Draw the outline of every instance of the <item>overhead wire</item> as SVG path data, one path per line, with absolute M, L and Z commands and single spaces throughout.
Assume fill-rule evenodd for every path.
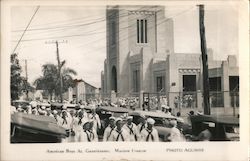
M 97 29 L 91 31 L 94 33 L 91 33 L 87 32 L 89 33 L 79 34 L 71 35 L 59 36 L 54 37 L 56 38 L 62 38 L 67 37 L 82 36 L 94 35 L 96 34 L 95 32 L 100 30 L 95 30 Z M 46 38 L 41 38 L 33 39 L 21 40 L 24 41 L 32 41 L 41 40 L 50 39 L 53 37 L 44 37 Z M 123 14 L 117 16 L 117 17 L 119 16 L 120 18 L 129 16 L 127 14 L 121 15 Z M 97 21 L 93 21 L 93 22 L 90 23 L 92 24 L 97 23 L 95 22 Z M 106 32 L 106 28 L 104 31 L 103 29 L 103 34 L 104 33 Z M 103 21 L 106 21 L 106 19 L 105 17 Z M 81 24 L 81 26 L 84 26 L 84 24 Z M 65 29 L 61 30 L 64 31 L 65 31 Z M 98 32 L 98 33 L 102 33 L 102 32 Z M 143 6 L 142 8 L 144 8 Z M 74 27 L 73 29 L 75 29 Z M 14 41 L 15 43 L 15 40 Z
M 88 20 L 90 17 L 88 16 L 84 17 L 76 18 L 72 19 L 59 21 L 55 21 L 43 24 L 37 24 L 32 26 L 34 27 L 38 27 L 52 25 L 57 25 L 61 24 L 62 25 L 66 23 L 67 24 L 73 21 L 73 22 L 76 21 L 84 21 L 84 22 Z M 22 31 L 25 30 L 21 27 L 17 28 L 18 29 L 11 31 L 14 32 L 19 32 L 18 30 Z M 96 14 L 92 15 L 92 16 L 96 16 L 94 15 Z M 85 19 L 88 18 L 87 20 Z M 93 20 L 92 17 L 91 19 Z
M 184 10 L 184 11 L 174 15 L 174 16 L 171 17 L 171 19 L 173 18 L 175 18 L 185 13 L 190 11 L 196 7 L 192 7 L 186 10 Z M 95 44 L 93 43 L 98 42 L 102 40 L 103 39 L 98 39 L 98 40 L 87 43 L 89 44 L 84 44 L 77 47 L 85 46 L 88 46 L 90 44 Z M 126 40 L 136 35 L 136 33 L 134 34 L 129 34 L 129 36 L 124 38 L 125 39 L 119 40 L 121 42 Z M 170 18 L 166 19 L 164 19 L 164 20 L 157 23 L 156 25 L 160 25 L 169 20 L 168 19 L 170 19 Z M 124 28 L 120 28 L 123 29 L 121 30 L 126 29 L 130 27 L 134 26 L 134 24 L 131 24 L 131 25 Z M 151 29 L 154 27 L 154 26 L 150 27 L 148 28 Z M 110 35 L 107 35 L 107 39 L 108 39 Z M 115 33 L 118 34 L 120 33 Z M 148 18 L 147 16 L 146 18 Z M 136 29 L 135 27 L 134 29 Z M 120 32 L 119 30 L 118 32 Z
M 23 37 L 29 26 L 34 18 L 40 7 L 41 6 L 37 6 L 37 7 L 29 22 L 24 31 L 23 32 L 23 33 L 20 38 L 15 47 L 12 53 L 13 54 L 17 48 L 21 41 Z
M 103 31 L 96 32 L 94 31 L 90 33 L 78 34 L 70 35 L 56 36 L 41 38 L 36 39 L 32 39 L 22 40 L 23 41 L 32 41 L 43 40 L 50 39 L 65 38 L 77 37 L 84 36 L 89 36 L 103 33 L 107 32 L 106 29 Z M 176 17 L 192 9 L 193 8 L 194 8 L 193 6 L 192 8 L 184 11 L 175 15 L 176 16 L 170 17 L 172 18 Z M 93 41 L 92 41 L 89 43 L 88 44 L 94 43 L 94 42 L 102 40 L 109 37 L 109 35 L 108 35 L 103 38 Z M 133 24 L 128 26 L 127 26 L 123 28 L 121 28 L 121 30 L 126 29 L 127 29 L 132 26 L 135 24 Z M 126 14 L 122 16 L 124 16 L 125 17 L 129 15 L 127 14 Z M 77 46 L 80 47 L 85 45 L 87 44 L 82 44 L 84 45 Z M 133 36 L 135 35 L 131 35 L 129 36 Z M 120 16 L 122 15 L 117 15 Z M 142 8 L 144 8 L 143 6 Z M 93 23 L 94 25 L 94 22 Z
M 100 33 L 106 33 L 106 29 L 105 29 L 101 32 L 100 31 L 95 29 L 95 30 L 92 31 L 92 33 L 87 32 L 89 33 L 78 34 L 70 35 L 58 36 L 48 37 L 33 39 L 26 39 L 21 41 L 32 41 L 43 40 L 57 38 L 66 38 L 75 37 L 84 36 L 88 36 L 95 35 Z M 116 16 L 120 18 L 127 17 L 128 17 L 128 14 L 125 13 L 124 15 L 120 14 L 122 15 L 118 15 Z M 132 26 L 128 26 L 122 29 L 126 29 Z M 119 23 L 123 23 L 125 22 L 121 22 Z M 143 6 L 141 9 L 144 8 Z M 105 20 L 106 22 L 106 19 Z M 99 32 L 96 32 L 97 31 Z

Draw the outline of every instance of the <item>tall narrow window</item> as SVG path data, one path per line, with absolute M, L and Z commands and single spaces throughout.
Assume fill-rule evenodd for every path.
M 141 43 L 144 43 L 144 20 L 141 20 L 141 26 L 140 24 L 141 28 Z
M 161 92 L 165 91 L 165 77 L 163 76 L 159 76 L 157 77 L 156 78 L 156 92 Z
M 148 33 L 147 26 L 148 28 L 147 20 L 145 19 L 140 19 L 142 20 L 137 20 L 137 43 L 146 43 L 148 42 L 147 31 Z
M 139 92 L 140 81 L 140 77 L 139 72 L 140 74 L 139 70 L 134 70 L 133 73 L 133 92 Z
M 141 21 L 137 20 L 137 43 L 140 43 L 140 33 L 139 35 L 140 31 L 140 22 Z
M 147 20 L 145 20 L 145 24 L 144 22 L 145 26 L 145 29 L 144 27 L 145 33 L 144 32 L 145 35 L 145 43 L 147 43 Z

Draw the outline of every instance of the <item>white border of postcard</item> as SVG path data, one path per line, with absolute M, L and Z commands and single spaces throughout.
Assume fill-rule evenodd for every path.
M 247 0 L 221 1 L 150 1 L 85 1 L 75 0 L 61 1 L 57 0 L 53 1 L 37 1 L 39 0 L 28 1 L 18 0 L 14 1 L 3 0 L 1 6 L 1 91 L 1 160 L 247 160 L 248 152 L 247 151 L 249 143 L 249 64 L 249 35 L 248 31 L 249 27 L 249 15 L 248 10 L 249 5 Z M 75 143 L 53 144 L 10 144 L 9 134 L 10 136 L 10 117 L 9 113 L 10 91 L 9 61 L 10 45 L 10 7 L 20 5 L 29 5 L 33 6 L 38 5 L 69 6 L 90 5 L 114 5 L 121 4 L 154 5 L 169 5 L 202 4 L 209 5 L 234 5 L 239 11 L 239 49 L 240 97 L 240 142 L 201 142 L 147 143 L 106 143 L 101 142 L 93 143 Z M 118 153 L 114 151 L 118 149 L 130 150 L 130 152 Z M 57 150 L 57 153 L 49 153 L 48 150 Z M 76 153 L 65 152 L 68 150 L 76 150 Z M 136 150 L 141 150 L 141 152 L 133 152 Z

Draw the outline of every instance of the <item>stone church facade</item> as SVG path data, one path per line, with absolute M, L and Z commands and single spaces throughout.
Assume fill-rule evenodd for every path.
M 162 93 L 167 96 L 169 106 L 174 107 L 176 97 L 191 92 L 196 101 L 195 106 L 202 107 L 202 70 L 201 53 L 175 53 L 174 48 L 174 20 L 165 18 L 165 8 L 162 6 L 109 6 L 106 11 L 107 31 L 107 54 L 104 63 L 104 70 L 101 74 L 102 93 L 104 97 L 108 95 L 114 90 L 120 97 L 134 95 L 141 97 L 143 92 L 154 93 Z M 239 80 L 239 71 L 236 56 L 229 55 L 227 59 L 219 61 L 213 59 L 213 53 L 212 49 L 208 49 L 208 55 L 209 77 L 211 83 L 210 90 L 217 93 L 216 97 L 222 97 L 221 105 L 219 102 L 218 106 L 227 107 L 231 106 L 232 102 L 232 96 L 229 91 L 238 90 Z

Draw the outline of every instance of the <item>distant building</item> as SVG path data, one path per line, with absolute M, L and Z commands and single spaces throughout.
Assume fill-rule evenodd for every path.
M 183 97 L 188 94 L 192 96 L 195 101 L 192 105 L 194 107 L 202 107 L 202 68 L 201 53 L 175 53 L 174 48 L 174 23 L 172 19 L 165 19 L 165 8 L 161 6 L 109 6 L 106 11 L 107 27 L 107 55 L 104 64 L 104 70 L 101 74 L 102 95 L 108 95 L 113 91 L 117 92 L 118 96 L 135 95 L 142 97 L 142 92 L 155 93 L 163 93 L 167 96 L 169 107 L 175 107 L 175 99 L 178 95 Z M 212 49 L 208 49 L 208 56 L 209 76 L 211 96 L 211 102 L 212 106 L 226 107 L 233 106 L 235 102 L 233 91 L 238 92 L 239 86 L 239 70 L 236 57 L 231 55 L 225 60 L 222 61 L 214 60 Z
M 75 79 L 74 81 L 75 83 L 75 87 L 71 88 L 69 88 L 67 92 L 64 93 L 64 99 L 68 100 L 69 101 L 76 100 L 77 102 L 82 101 L 86 101 L 90 98 L 98 98 L 99 96 L 99 89 L 92 85 L 81 79 Z

